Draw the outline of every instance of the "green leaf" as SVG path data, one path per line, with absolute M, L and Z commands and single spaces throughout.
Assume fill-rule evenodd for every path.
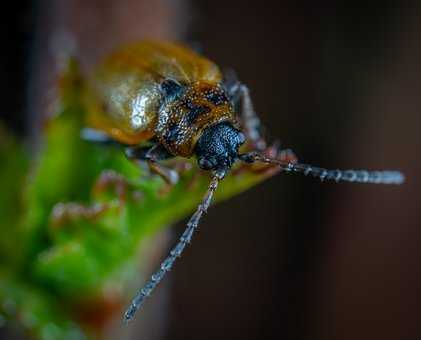
M 80 139 L 80 132 L 84 125 L 85 110 L 81 98 L 82 82 L 75 63 L 70 63 L 70 69 L 60 82 L 61 102 L 57 109 L 57 115 L 49 120 L 43 132 L 43 143 L 29 170 L 22 146 L 14 142 L 6 147 L 0 146 L 0 157 L 6 158 L 11 151 L 19 157 L 1 169 L 8 192 L 0 191 L 0 202 L 6 204 L 0 214 L 8 217 L 8 221 L 0 225 L 3 231 L 16 228 L 18 237 L 12 237 L 2 249 L 12 257 L 19 258 L 19 266 L 2 263 L 5 268 L 0 289 L 0 303 L 5 301 L 11 295 L 20 314 L 5 315 L 28 330 L 38 339 L 65 339 L 69 332 L 80 334 L 82 328 L 88 337 L 94 329 L 99 330 L 108 319 L 109 315 L 101 315 L 101 308 L 97 308 L 96 316 L 101 322 L 89 320 L 90 303 L 96 306 L 112 304 L 116 313 L 127 301 L 126 287 L 137 275 L 137 268 L 148 262 L 148 258 L 139 258 L 138 254 L 142 244 L 158 231 L 188 216 L 196 208 L 209 184 L 209 174 L 198 169 L 194 160 L 177 159 L 169 161 L 169 165 L 185 167 L 177 184 L 169 190 L 162 179 L 148 174 L 143 167 L 126 159 L 121 147 L 95 145 Z M 275 173 L 273 168 L 242 165 L 234 169 L 222 182 L 215 196 L 215 202 L 222 201 L 247 189 Z M 88 208 L 101 207 L 101 212 L 94 217 L 65 218 L 59 223 L 55 223 L 53 211 L 58 204 L 71 202 L 82 205 Z M 121 176 L 124 189 L 124 197 L 113 187 L 101 190 L 95 184 L 105 169 Z M 110 302 L 110 290 L 114 301 Z

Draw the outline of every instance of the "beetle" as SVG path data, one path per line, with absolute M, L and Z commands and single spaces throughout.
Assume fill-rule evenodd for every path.
M 173 157 L 196 157 L 199 168 L 211 171 L 211 180 L 207 191 L 197 209 L 188 222 L 185 230 L 178 242 L 154 274 L 134 298 L 124 315 L 124 322 L 130 321 L 157 285 L 174 264 L 192 238 L 202 216 L 209 206 L 219 183 L 236 162 L 254 163 L 259 162 L 278 166 L 284 171 L 295 172 L 325 180 L 383 184 L 401 184 L 405 177 L 397 171 L 330 170 L 299 163 L 291 150 L 277 150 L 276 155 L 269 158 L 267 143 L 263 137 L 261 121 L 254 110 L 248 88 L 231 75 L 224 76 L 217 65 L 189 48 L 176 43 L 156 41 L 145 41 L 123 47 L 110 55 L 97 67 L 86 81 L 83 93 L 84 101 L 87 109 L 86 128 L 82 132 L 83 138 L 95 142 L 112 140 L 126 146 L 126 154 L 129 159 L 146 161 L 152 171 L 161 176 L 168 184 L 174 184 L 178 177 L 176 172 L 161 165 L 160 161 Z M 241 153 L 239 148 L 247 142 L 250 151 Z

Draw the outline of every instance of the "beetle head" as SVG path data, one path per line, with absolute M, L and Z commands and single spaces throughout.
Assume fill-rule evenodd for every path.
M 245 141 L 245 137 L 243 133 L 237 129 L 230 123 L 226 122 L 223 122 L 209 127 L 204 130 L 195 147 L 195 153 L 197 157 L 199 167 L 205 170 L 212 170 L 220 173 L 222 177 L 238 158 L 238 152 L 239 148 Z

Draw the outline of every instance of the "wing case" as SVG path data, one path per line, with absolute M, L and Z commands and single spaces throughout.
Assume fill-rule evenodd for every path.
M 86 86 L 85 97 L 88 112 L 87 125 L 105 132 L 115 139 L 126 144 L 137 144 L 153 137 L 162 99 L 162 95 L 159 87 L 162 81 L 169 78 L 186 85 L 197 82 L 217 83 L 221 81 L 222 75 L 216 64 L 185 47 L 172 43 L 152 41 L 147 41 L 129 45 L 113 53 L 102 62 L 94 71 Z

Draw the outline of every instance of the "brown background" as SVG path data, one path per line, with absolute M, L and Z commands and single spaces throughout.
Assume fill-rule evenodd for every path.
M 180 37 L 202 46 L 204 53 L 223 66 L 234 68 L 242 81 L 249 85 L 257 108 L 272 138 L 279 138 L 286 146 L 293 147 L 302 161 L 333 168 L 398 168 L 406 173 L 408 180 L 403 187 L 389 187 L 323 183 L 297 176 L 281 175 L 209 211 L 194 242 L 170 276 L 168 305 L 156 314 L 167 339 L 421 339 L 421 265 L 421 211 L 419 207 L 421 162 L 419 158 L 421 115 L 421 6 L 409 1 L 373 1 L 357 6 L 356 2 L 315 1 L 191 1 L 72 1 L 43 2 L 37 6 L 28 1 L 9 13 L 0 24 L 3 48 L 0 58 L 1 88 L 4 100 L 0 112 L 15 130 L 31 134 L 36 126 L 35 113 L 41 111 L 43 85 L 33 85 L 48 81 L 50 70 L 46 48 L 50 32 L 66 27 L 75 33 L 87 68 L 102 54 L 120 42 L 150 35 L 157 37 Z M 145 308 L 151 310 L 159 290 Z M 184 229 L 181 223 L 175 232 Z M 62 10 L 69 5 L 72 11 Z

